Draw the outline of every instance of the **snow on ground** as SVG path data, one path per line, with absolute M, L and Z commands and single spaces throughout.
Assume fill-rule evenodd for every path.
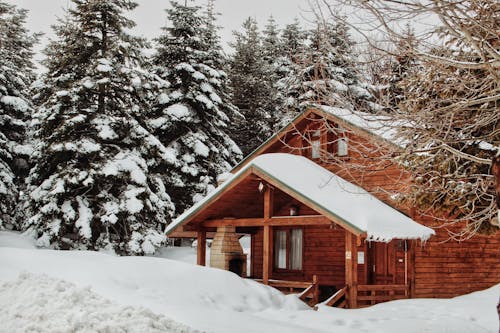
M 155 254 L 155 257 L 159 257 L 183 262 L 191 264 L 196 264 L 197 260 L 197 250 L 196 248 L 197 242 L 195 239 L 191 247 L 182 246 L 184 247 L 167 247 L 159 249 Z M 251 254 L 250 236 L 246 235 L 239 239 L 241 245 L 244 253 L 250 258 Z M 209 266 L 210 262 L 210 247 L 211 239 L 207 240 L 206 255 L 206 265 Z M 250 272 L 250 268 L 251 264 L 250 260 L 247 260 L 247 272 Z
M 318 311 L 310 310 L 292 295 L 285 296 L 273 289 L 250 280 L 242 279 L 229 272 L 194 265 L 158 257 L 118 257 L 102 253 L 83 251 L 59 251 L 34 249 L 28 238 L 9 232 L 0 232 L 0 332 L 14 332 L 8 328 L 28 328 L 28 317 L 33 319 L 31 324 L 37 326 L 36 332 L 105 332 L 128 331 L 155 332 L 154 328 L 167 332 L 191 332 L 195 329 L 208 332 L 271 332 L 276 333 L 313 332 L 485 332 L 498 333 L 498 318 L 496 307 L 500 294 L 500 284 L 487 290 L 451 299 L 421 299 L 394 301 L 359 310 L 346 310 L 320 306 Z M 171 255 L 182 260 L 194 260 L 189 254 L 192 248 L 186 248 Z M 162 250 L 161 257 L 172 249 Z M 190 330 L 178 323 L 189 325 Z
M 99 296 L 88 288 L 79 288 L 75 284 L 59 279 L 52 278 L 45 275 L 37 275 L 29 273 L 22 273 L 18 278 L 0 285 L 0 331 L 14 333 L 31 332 L 118 332 L 141 333 L 145 332 L 158 333 L 187 333 L 196 331 L 145 308 L 139 307 L 123 306 Z

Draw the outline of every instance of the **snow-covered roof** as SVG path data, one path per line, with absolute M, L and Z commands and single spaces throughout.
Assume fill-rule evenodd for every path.
M 310 160 L 304 157 L 290 154 L 274 153 L 272 154 L 264 154 L 256 157 L 202 200 L 186 211 L 167 227 L 166 232 L 168 234 L 222 193 L 226 187 L 238 179 L 244 173 L 251 168 L 266 175 L 277 188 L 286 189 L 293 194 L 296 199 L 313 203 L 325 216 L 340 224 L 346 225 L 362 234 L 366 233 L 367 240 L 387 242 L 395 238 L 402 239 L 420 239 L 424 241 L 434 234 L 433 230 L 414 221 L 397 210 L 381 201 L 363 189 L 345 180 Z
M 388 116 L 365 113 L 364 112 L 348 110 L 344 108 L 325 106 L 320 106 L 319 109 L 354 126 L 384 139 L 389 142 L 401 147 L 405 147 L 408 143 L 400 138 L 397 132 L 397 129 L 403 126 L 410 126 L 407 124 L 403 124 L 401 120 L 396 120 Z

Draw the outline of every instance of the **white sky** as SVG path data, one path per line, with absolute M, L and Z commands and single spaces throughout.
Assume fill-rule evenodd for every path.
M 270 15 L 274 17 L 280 27 L 293 22 L 295 16 L 304 22 L 304 17 L 310 17 L 308 0 L 215 0 L 216 10 L 222 14 L 218 20 L 218 24 L 222 27 L 221 34 L 225 49 L 229 50 L 227 43 L 233 40 L 232 31 L 239 30 L 244 20 L 250 16 L 255 18 L 259 24 L 259 28 L 263 29 Z M 45 34 L 40 44 L 36 48 L 37 53 L 36 60 L 42 59 L 41 50 L 49 38 L 54 36 L 50 26 L 56 22 L 56 17 L 64 17 L 64 9 L 70 5 L 71 1 L 67 0 L 5 0 L 7 2 L 29 10 L 27 23 L 29 29 L 35 32 L 41 32 Z M 140 35 L 151 39 L 158 36 L 160 32 L 160 28 L 166 24 L 166 14 L 164 9 L 170 6 L 170 2 L 166 0 L 134 0 L 140 5 L 129 16 L 138 24 L 133 31 L 135 35 Z M 197 0 L 193 3 L 204 5 L 207 0 Z

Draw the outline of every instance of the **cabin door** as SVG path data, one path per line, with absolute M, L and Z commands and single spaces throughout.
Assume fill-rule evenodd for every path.
M 369 284 L 405 284 L 407 264 L 405 265 L 406 256 L 405 255 L 405 250 L 406 250 L 404 241 L 393 241 L 389 243 L 377 242 L 370 242 L 368 246 L 369 250 Z

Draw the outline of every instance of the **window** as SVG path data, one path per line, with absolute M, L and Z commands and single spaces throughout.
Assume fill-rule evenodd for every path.
M 320 141 L 319 139 L 314 139 L 311 143 L 311 158 L 315 159 L 320 158 L 320 150 L 321 146 Z
M 276 269 L 289 270 L 302 270 L 303 246 L 303 229 L 280 229 L 275 231 L 274 236 L 274 266 Z
M 348 154 L 348 139 L 346 135 L 345 134 L 346 130 L 341 126 L 339 125 L 337 129 L 338 136 L 337 145 L 337 155 L 340 156 L 347 156 Z
M 286 231 L 285 231 L 280 230 L 275 232 L 276 237 L 275 238 L 275 267 L 281 269 L 285 269 L 287 268 L 286 261 L 287 243 L 286 245 Z
M 289 268 L 292 270 L 302 270 L 302 258 L 303 240 L 302 229 L 291 229 L 290 232 L 290 261 L 289 259 L 290 264 Z
M 338 156 L 347 156 L 348 154 L 348 138 L 346 137 L 342 137 L 338 139 L 337 144 L 337 150 Z

